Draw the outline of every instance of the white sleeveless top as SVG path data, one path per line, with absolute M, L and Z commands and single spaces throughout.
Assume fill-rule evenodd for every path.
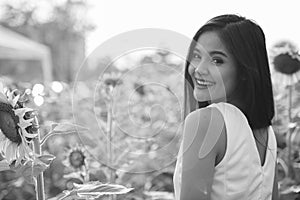
M 225 154 L 222 160 L 215 168 L 214 178 L 212 186 L 211 200 L 271 200 L 272 196 L 273 184 L 274 179 L 277 149 L 277 145 L 275 135 L 271 126 L 268 127 L 268 145 L 265 157 L 265 161 L 263 166 L 261 166 L 260 158 L 252 131 L 245 116 L 238 108 L 233 105 L 228 103 L 221 102 L 209 105 L 209 107 L 216 107 L 222 114 L 225 122 L 227 137 L 227 145 Z M 180 200 L 181 170 L 182 172 L 182 148 L 180 148 L 173 178 L 175 194 L 175 199 Z

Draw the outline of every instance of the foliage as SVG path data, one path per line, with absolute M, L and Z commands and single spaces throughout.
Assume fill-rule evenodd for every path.
M 91 130 L 80 136 L 81 140 L 84 144 L 89 144 L 90 149 L 89 152 L 101 164 L 107 178 L 111 171 L 104 166 L 108 165 L 113 169 L 116 183 L 136 188 L 133 192 L 120 199 L 128 198 L 147 197 L 142 193 L 145 189 L 145 182 L 148 182 L 149 177 L 155 176 L 157 171 L 164 170 L 172 171 L 174 167 L 174 162 L 177 154 L 181 120 L 181 112 L 180 107 L 182 103 L 181 89 L 183 88 L 182 83 L 180 67 L 167 63 L 162 67 L 161 63 L 149 62 L 141 58 L 138 69 L 122 71 L 119 79 L 116 75 L 100 77 L 104 84 L 93 82 L 77 82 L 74 88 L 74 97 L 73 101 L 75 106 L 74 114 L 76 122 L 82 126 L 90 127 Z M 113 118 L 113 134 L 112 138 L 113 154 L 112 164 L 110 166 L 107 145 L 107 123 L 109 120 L 109 103 L 113 100 L 112 118 Z M 118 83 L 117 78 L 123 82 L 119 85 L 109 83 Z
M 59 200 L 78 199 L 92 199 L 99 198 L 100 196 L 112 194 L 124 194 L 129 192 L 134 189 L 132 188 L 126 188 L 123 186 L 111 184 L 104 184 L 100 182 L 88 182 L 90 183 L 82 184 L 74 184 L 74 189 L 71 191 L 64 191 L 64 196 L 60 197 Z
M 288 41 L 283 41 L 276 44 L 271 51 L 271 61 L 274 66 L 273 77 L 274 98 L 276 106 L 275 117 L 273 121 L 273 126 L 276 133 L 278 148 L 278 164 L 279 190 L 282 199 L 294 199 L 299 197 L 299 193 L 300 179 L 299 174 L 300 170 L 299 165 L 300 159 L 299 154 L 300 134 L 300 98 L 299 69 L 299 54 L 296 46 L 292 43 Z
M 1 151 L 1 171 L 6 170 L 12 170 L 16 172 L 17 177 L 22 177 L 27 182 L 35 185 L 36 189 L 37 199 L 44 199 L 43 179 L 39 178 L 48 167 L 55 157 L 55 156 L 38 152 L 34 152 L 31 148 L 32 146 L 27 147 L 28 155 L 33 156 L 32 159 L 29 157 L 22 157 L 18 158 L 11 163 L 8 159 L 7 151 Z M 46 143 L 50 136 L 75 133 L 80 133 L 87 130 L 86 128 L 76 125 L 69 123 L 52 123 L 48 131 L 43 136 L 42 140 L 35 141 L 33 138 L 33 144 L 34 150 L 40 149 L 42 145 Z M 17 101 L 20 95 L 15 97 L 10 95 L 12 93 L 8 93 L 8 100 L 7 102 L 12 104 L 11 109 L 15 109 L 15 105 L 18 106 L 16 109 L 11 111 L 8 108 L 1 106 L 6 109 L 2 111 L 12 113 L 10 112 L 21 113 L 20 117 L 27 113 L 32 111 L 32 109 L 22 107 L 19 109 L 22 104 Z M 106 184 L 106 190 L 103 189 L 94 191 L 97 193 L 92 193 L 89 195 L 95 196 L 99 196 L 103 194 L 111 194 L 124 193 L 131 190 L 126 190 L 126 188 L 119 185 L 114 185 Z M 33 130 L 37 131 L 37 129 L 24 129 L 31 125 L 28 120 L 28 124 L 26 121 L 26 126 L 20 125 L 23 131 Z M 6 132 L 3 132 L 5 137 L 8 137 L 9 129 L 3 129 L 4 123 L 1 127 L 1 129 Z M 27 131 L 26 134 L 20 132 L 20 135 L 32 138 L 36 136 L 37 134 L 31 136 Z M 2 92 L 0 96 L 2 102 L 6 101 Z M 77 195 L 76 189 L 73 189 L 71 195 Z M 78 195 L 85 195 L 87 191 L 86 190 L 84 194 L 78 191 Z M 78 186 L 77 190 L 81 192 L 82 186 Z M 83 184 L 94 184 L 94 182 L 87 182 Z M 24 110 L 24 112 L 19 112 L 19 110 Z M 100 184 L 95 183 L 96 187 Z M 19 184 L 23 185 L 23 181 Z M 16 142 L 15 139 L 11 141 Z M 14 117 L 13 113 L 11 116 Z M 26 120 L 30 118 L 25 118 Z M 18 121 L 22 122 L 20 119 Z M 37 147 L 34 145 L 38 145 Z
M 183 87 L 181 70 L 181 66 L 166 62 L 168 54 L 161 54 L 157 52 L 156 58 L 161 57 L 163 59 L 146 59 L 142 58 L 138 64 L 142 67 L 136 70 L 118 71 L 121 73 L 122 85 L 115 81 L 119 76 L 104 76 L 106 85 L 116 87 L 112 90 L 102 90 L 100 86 L 94 89 L 95 83 L 87 81 L 70 84 L 63 83 L 64 88 L 61 93 L 53 92 L 50 86 L 45 85 L 45 90 L 42 95 L 45 101 L 41 106 L 36 106 L 32 100 L 27 104 L 37 110 L 39 114 L 41 140 L 43 145 L 44 154 L 53 154 L 56 158 L 45 172 L 45 191 L 48 197 L 59 197 L 61 192 L 74 190 L 74 183 L 85 184 L 83 179 L 72 172 L 62 164 L 65 157 L 66 148 L 70 149 L 78 144 L 86 147 L 86 153 L 90 159 L 88 161 L 88 177 L 90 181 L 99 181 L 106 184 L 109 180 L 110 168 L 114 169 L 115 183 L 136 189 L 126 195 L 117 196 L 118 199 L 150 199 L 150 193 L 147 194 L 143 191 L 153 191 L 158 190 L 172 193 L 173 189 L 171 177 L 174 169 L 175 159 L 177 154 L 181 120 L 181 110 L 182 100 L 181 91 Z M 107 103 L 110 98 L 119 103 L 114 104 L 113 115 L 114 124 L 112 141 L 114 146 L 113 153 L 113 166 L 108 166 L 108 156 L 106 134 L 107 129 L 108 111 Z M 60 132 L 60 127 L 74 123 L 78 125 L 63 133 L 72 133 L 79 128 L 81 134 L 54 134 Z M 24 92 L 26 87 L 33 88 L 31 84 L 17 83 L 11 82 L 12 87 L 21 88 Z M 17 190 L 21 191 L 27 185 L 25 181 Z M 157 60 L 164 60 L 164 68 Z M 82 127 L 89 127 L 83 131 Z M 108 91 L 112 92 L 109 97 Z M 35 192 L 31 189 L 31 194 Z M 169 174 L 168 176 L 162 174 Z

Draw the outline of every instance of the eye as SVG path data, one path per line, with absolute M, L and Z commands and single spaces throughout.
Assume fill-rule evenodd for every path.
M 223 59 L 219 58 L 212 58 L 212 63 L 213 63 L 217 66 L 222 65 L 224 63 Z
M 199 59 L 201 59 L 201 56 L 197 53 L 193 53 L 192 58 Z

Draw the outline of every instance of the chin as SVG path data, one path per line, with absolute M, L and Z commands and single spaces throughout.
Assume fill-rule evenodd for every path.
M 194 91 L 194 97 L 196 101 L 201 102 L 209 101 L 212 99 L 210 97 L 205 94 L 204 94 L 197 92 Z

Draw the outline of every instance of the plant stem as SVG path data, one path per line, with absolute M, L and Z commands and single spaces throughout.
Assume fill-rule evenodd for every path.
M 90 178 L 89 174 L 89 170 L 86 166 L 85 168 L 84 171 L 85 169 L 84 183 L 85 183 L 89 182 Z
M 107 130 L 108 136 L 108 142 L 107 147 L 108 153 L 108 157 L 109 175 L 109 181 L 110 183 L 114 183 L 115 182 L 115 178 L 113 166 L 113 159 L 112 142 L 113 124 L 113 99 L 112 97 L 108 105 L 108 115 L 107 126 L 108 132 Z M 112 200 L 116 200 L 115 195 L 110 195 L 109 199 Z
M 36 199 L 39 200 L 45 200 L 44 186 L 44 182 L 43 173 L 42 171 L 37 177 L 36 192 Z M 37 133 L 38 132 L 36 139 L 35 137 L 33 141 L 34 150 L 36 154 L 41 155 L 42 151 L 40 143 L 40 138 L 39 129 L 37 129 Z M 33 125 L 37 127 L 39 126 L 38 120 L 36 116 Z
M 294 176 L 293 162 L 292 157 L 292 133 L 290 125 L 292 120 L 291 112 L 292 110 L 292 85 L 290 85 L 288 89 L 289 89 L 289 95 L 288 102 L 289 100 L 288 107 L 288 119 L 289 123 L 288 132 L 288 139 L 287 143 L 288 151 L 288 177 L 293 178 Z

